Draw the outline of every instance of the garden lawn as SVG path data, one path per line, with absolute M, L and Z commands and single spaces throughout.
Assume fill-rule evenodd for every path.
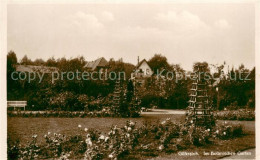
M 127 120 L 131 120 L 137 123 L 137 127 L 142 125 L 144 121 L 148 121 L 152 122 L 161 121 L 165 120 L 167 118 L 171 118 L 171 120 L 177 122 L 184 121 L 186 115 L 181 115 L 163 114 L 157 115 L 144 115 L 139 118 L 109 118 L 111 117 L 103 118 L 36 118 L 8 117 L 8 137 L 11 143 L 18 140 L 23 144 L 31 140 L 32 135 L 37 134 L 38 136 L 38 142 L 44 142 L 44 135 L 49 132 L 54 133 L 63 134 L 67 136 L 70 135 L 74 135 L 79 133 L 78 125 L 81 125 L 83 129 L 86 128 L 92 128 L 102 132 L 106 132 L 107 133 L 110 129 L 112 125 L 116 125 L 119 127 L 123 127 L 126 123 Z
M 181 122 L 185 120 L 185 115 L 162 114 L 160 115 L 143 115 L 139 118 L 30 118 L 12 117 L 8 117 L 8 133 L 9 141 L 13 142 L 20 139 L 21 144 L 25 144 L 32 139 L 32 135 L 37 134 L 39 143 L 44 143 L 44 139 L 43 136 L 49 132 L 54 133 L 58 133 L 63 134 L 68 136 L 78 134 L 79 130 L 78 125 L 81 125 L 84 130 L 85 127 L 89 128 L 93 128 L 99 131 L 107 133 L 112 125 L 116 125 L 119 127 L 123 127 L 126 123 L 127 120 L 131 120 L 137 123 L 137 127 L 141 126 L 144 121 L 149 121 L 153 123 L 164 120 L 167 118 L 171 118 L 171 120 L 177 122 Z M 187 151 L 188 152 L 197 152 L 201 155 L 197 156 L 179 156 L 178 153 L 164 154 L 166 153 L 159 154 L 159 157 L 155 158 L 144 156 L 141 154 L 129 155 L 129 159 L 145 159 L 150 158 L 158 160 L 165 159 L 216 159 L 224 156 L 204 156 L 203 152 L 217 151 L 222 152 L 235 152 L 255 147 L 255 121 L 226 121 L 226 122 L 233 124 L 242 124 L 244 127 L 245 136 L 239 137 L 233 139 L 217 141 L 215 144 L 207 144 L 206 146 L 198 147 L 191 146 L 187 150 L 183 150 L 179 152 Z M 218 120 L 217 123 L 224 123 L 225 121 L 221 120 Z

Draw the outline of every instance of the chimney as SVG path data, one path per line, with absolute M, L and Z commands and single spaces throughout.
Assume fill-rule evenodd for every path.
M 137 65 L 139 65 L 139 55 L 138 57 L 138 61 Z

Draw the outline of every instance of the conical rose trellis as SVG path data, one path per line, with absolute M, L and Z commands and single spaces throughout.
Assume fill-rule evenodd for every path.
M 211 104 L 209 100 L 208 90 L 208 86 L 207 82 L 205 78 L 206 68 L 206 66 L 202 64 L 197 64 L 195 67 L 195 76 L 193 77 L 193 81 L 191 89 L 190 96 L 189 104 L 187 112 L 187 116 L 186 121 L 187 119 L 190 123 L 194 123 L 196 127 L 197 126 L 205 126 L 209 127 L 215 124 L 214 121 L 212 109 Z
M 119 108 L 122 102 L 123 94 L 123 90 L 122 85 L 120 80 L 118 80 L 120 79 L 116 80 L 115 85 L 113 97 L 113 109 L 115 114 L 119 114 Z

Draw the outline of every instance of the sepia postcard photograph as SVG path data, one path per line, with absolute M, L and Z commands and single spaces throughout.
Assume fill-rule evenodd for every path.
M 256 79 L 260 75 L 256 71 L 257 64 L 256 60 L 259 53 L 259 27 L 258 18 L 259 1 L 196 1 L 180 1 L 160 0 L 124 1 L 115 0 L 103 1 L 36 1 L 17 0 L 4 2 L 1 12 L 3 21 L 1 39 L 1 118 L 3 124 L 1 136 L 1 159 L 16 160 L 67 160 L 71 159 L 82 160 L 168 160 L 177 159 L 193 160 L 206 159 L 210 160 L 221 159 L 258 159 L 256 148 Z

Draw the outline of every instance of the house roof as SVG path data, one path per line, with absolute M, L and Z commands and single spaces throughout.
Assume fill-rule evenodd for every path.
M 136 68 L 139 68 L 140 67 L 142 63 L 146 62 L 148 65 L 150 67 L 147 61 L 145 60 L 147 59 L 143 59 L 139 64 L 137 64 Z
M 88 62 L 87 63 L 84 67 L 86 68 L 90 68 L 90 69 L 94 70 L 98 67 L 103 67 L 107 66 L 108 63 L 104 57 L 100 57 L 102 58 L 98 58 L 98 59 L 94 61 Z
M 21 72 L 39 72 L 46 73 L 50 73 L 54 71 L 56 71 L 59 69 L 55 67 L 42 66 L 26 65 L 16 65 L 15 68 L 16 66 L 16 71 Z

